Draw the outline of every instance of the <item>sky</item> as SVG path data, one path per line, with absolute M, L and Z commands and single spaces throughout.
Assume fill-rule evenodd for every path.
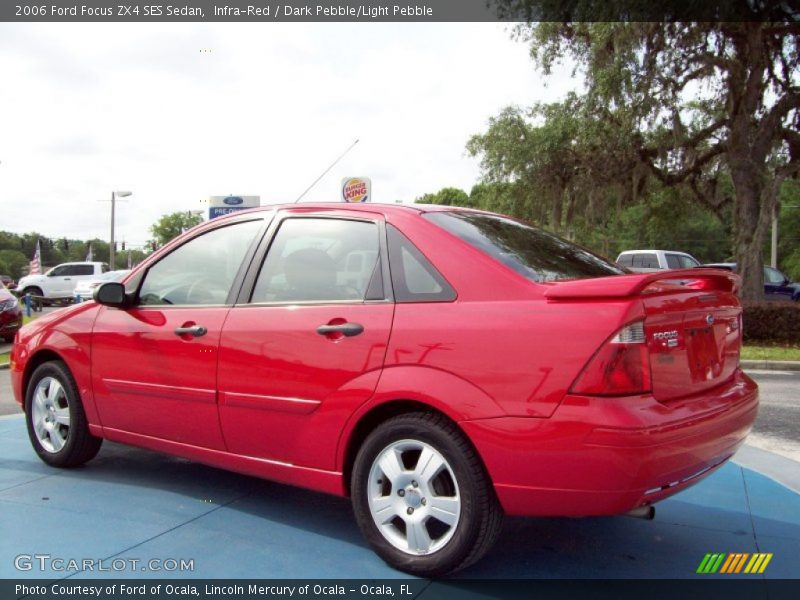
M 37 231 L 52 238 L 109 239 L 111 190 L 130 190 L 132 195 L 116 205 L 116 238 L 134 247 L 150 239 L 149 228 L 163 214 L 183 210 L 207 210 L 206 199 L 212 195 L 258 195 L 262 204 L 294 201 L 355 139 L 360 141 L 302 200 L 337 201 L 342 177 L 370 176 L 374 200 L 412 202 L 415 198 L 451 185 L 468 191 L 481 177 L 479 160 L 468 156 L 464 148 L 469 136 L 486 130 L 490 118 L 506 106 L 557 100 L 576 85 L 566 69 L 546 79 L 533 67 L 527 44 L 512 39 L 510 26 L 496 23 L 264 23 L 165 24 L 117 23 L 6 24 L 0 24 L 0 230 L 22 233 Z

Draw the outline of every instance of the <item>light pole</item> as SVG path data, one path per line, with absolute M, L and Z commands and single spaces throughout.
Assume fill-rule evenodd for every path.
M 117 196 L 122 197 L 130 196 L 133 193 L 129 191 L 112 191 L 111 200 L 111 223 L 109 257 L 109 269 L 113 271 L 115 268 L 115 239 L 114 235 L 115 227 L 115 201 Z

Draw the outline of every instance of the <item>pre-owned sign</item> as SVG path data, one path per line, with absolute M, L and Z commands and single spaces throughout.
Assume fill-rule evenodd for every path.
M 260 206 L 260 196 L 245 196 L 230 195 L 226 196 L 209 196 L 209 218 L 211 219 L 241 210 Z

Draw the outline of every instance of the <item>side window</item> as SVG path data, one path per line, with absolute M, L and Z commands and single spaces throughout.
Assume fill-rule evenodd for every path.
M 456 296 L 455 291 L 444 278 L 416 247 L 398 230 L 391 225 L 387 225 L 389 257 L 393 288 L 396 302 L 404 303 L 409 302 L 445 302 L 454 300 Z
M 378 226 L 372 222 L 324 218 L 289 218 L 283 221 L 272 242 L 260 271 L 251 299 L 251 303 L 274 302 L 339 302 L 343 301 L 362 302 L 368 299 L 384 299 L 380 268 Z
M 671 254 L 666 254 L 667 267 L 670 269 L 678 269 L 682 267 L 679 255 Z
M 139 304 L 144 305 L 179 305 L 224 304 L 231 289 L 232 284 L 247 251 L 263 222 L 259 220 L 237 223 L 207 232 L 190 240 L 167 255 L 147 270 L 139 292 Z
M 632 266 L 633 258 L 633 256 L 629 254 L 625 254 L 627 255 L 621 255 L 616 262 L 620 265 L 623 266 L 628 267 Z
M 655 253 L 639 253 L 634 255 L 633 262 L 633 267 L 642 268 L 647 268 L 658 269 L 659 267 L 657 256 Z
M 766 282 L 773 284 L 782 284 L 785 279 L 784 275 L 776 269 L 769 267 L 765 267 L 764 278 Z
M 700 265 L 699 263 L 691 257 L 683 255 L 679 255 L 680 264 L 682 268 L 694 268 Z
M 68 275 L 68 271 L 69 267 L 68 265 L 63 265 L 65 266 L 60 266 L 55 268 L 50 272 L 49 276 L 56 277 L 64 276 Z
M 70 274 L 77 276 L 94 275 L 94 265 L 72 265 Z

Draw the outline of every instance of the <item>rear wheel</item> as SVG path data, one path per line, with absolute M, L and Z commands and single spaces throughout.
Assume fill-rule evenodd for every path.
M 14 335 L 9 335 L 11 336 L 3 336 L 3 340 L 7 343 L 13 343 L 14 339 Z
M 351 491 L 355 515 L 362 532 L 378 554 L 391 566 L 416 575 L 429 577 L 442 575 L 465 567 L 481 558 L 496 540 L 502 524 L 502 512 L 484 468 L 467 440 L 454 424 L 442 416 L 431 413 L 413 413 L 392 418 L 376 428 L 364 442 L 354 464 Z
M 60 361 L 51 361 L 38 366 L 32 376 L 26 392 L 25 410 L 28 433 L 32 444 L 39 457 L 49 465 L 59 467 L 72 467 L 80 465 L 92 459 L 98 452 L 103 440 L 92 435 L 89 431 L 85 414 L 76 385 L 66 365 Z

